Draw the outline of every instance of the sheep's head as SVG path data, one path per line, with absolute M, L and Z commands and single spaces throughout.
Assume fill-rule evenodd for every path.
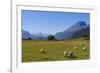
M 68 53 L 65 49 L 64 53 L 64 57 L 66 57 Z

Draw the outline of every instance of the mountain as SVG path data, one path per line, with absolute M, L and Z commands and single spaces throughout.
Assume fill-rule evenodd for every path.
M 89 25 L 88 25 L 84 22 L 82 21 L 77 22 L 74 26 L 73 24 L 71 27 L 64 31 L 56 33 L 55 36 L 56 39 L 61 40 L 69 39 L 76 38 L 83 37 L 84 35 L 89 36 L 89 32 L 90 28 Z
M 33 40 L 46 40 L 47 39 L 47 35 L 42 33 L 30 34 L 28 31 L 22 30 L 22 39 L 27 39 L 31 38 Z
M 74 25 L 73 25 L 67 29 L 61 32 L 59 32 L 54 35 L 57 40 L 63 40 L 75 38 L 79 38 L 84 36 L 88 36 L 89 37 L 90 30 L 90 26 L 85 23 L 86 22 L 80 21 L 78 22 Z M 30 39 L 31 38 L 33 40 L 45 40 L 49 37 L 46 37 L 50 34 L 42 33 L 31 34 L 27 31 L 22 30 L 22 38 L 25 39 Z
M 31 38 L 32 40 L 33 36 L 27 31 L 22 30 L 22 39 L 27 39 Z
M 34 40 L 46 40 L 47 39 L 47 35 L 44 33 L 45 34 L 41 33 L 37 33 L 35 34 L 31 34 L 36 37 Z

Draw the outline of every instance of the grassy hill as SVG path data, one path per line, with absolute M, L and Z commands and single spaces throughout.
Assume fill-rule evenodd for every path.
M 89 51 L 90 49 L 89 45 L 89 41 L 88 39 L 84 37 L 84 38 L 73 39 L 69 40 L 57 41 L 40 40 L 36 41 L 37 40 L 22 40 L 22 62 L 33 62 L 48 61 L 54 61 L 69 60 L 80 60 L 89 59 L 90 55 Z M 64 57 L 63 53 L 65 50 L 69 52 L 69 51 L 73 51 L 74 52 L 76 57 L 74 58 L 72 58 Z M 46 51 L 46 54 L 42 54 L 40 53 L 40 49 L 46 49 L 47 53 Z M 82 50 L 83 47 L 87 48 L 85 49 L 87 50 Z M 76 47 L 78 48 L 74 49 L 75 45 Z M 82 42 L 84 45 L 81 45 Z

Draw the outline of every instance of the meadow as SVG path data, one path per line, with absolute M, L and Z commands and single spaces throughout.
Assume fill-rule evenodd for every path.
M 90 58 L 90 51 L 89 40 L 85 38 L 79 38 L 77 39 L 65 40 L 61 41 L 45 40 L 22 40 L 22 62 L 37 62 L 52 61 L 56 61 L 71 60 L 85 60 Z M 74 52 L 76 57 L 72 58 L 66 57 L 65 58 L 63 54 L 65 50 L 69 52 L 69 51 L 73 51 Z M 46 51 L 46 53 L 45 54 L 41 54 L 40 51 L 40 49 L 45 49 Z M 84 48 L 85 46 L 86 50 L 81 49 Z M 82 42 L 84 45 L 81 45 Z M 73 48 L 76 47 L 78 48 Z

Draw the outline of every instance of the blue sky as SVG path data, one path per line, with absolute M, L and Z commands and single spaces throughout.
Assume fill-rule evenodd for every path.
M 90 24 L 90 14 L 88 13 L 82 13 L 68 12 L 55 12 L 51 11 L 53 12 L 48 11 L 50 12 L 46 11 L 38 11 L 26 10 L 22 10 L 22 29 L 27 31 L 31 33 L 31 34 L 34 33 L 43 33 L 54 34 L 58 32 L 64 31 L 65 30 L 79 21 L 83 21 L 88 24 Z

